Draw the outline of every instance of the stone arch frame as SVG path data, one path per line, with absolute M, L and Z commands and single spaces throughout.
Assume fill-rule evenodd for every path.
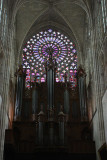
M 91 9 L 89 5 L 89 2 L 88 1 L 80 0 L 75 1 L 77 0 L 72 0 L 72 2 L 69 0 L 65 3 L 74 3 L 82 8 L 85 12 L 89 19 L 89 25 L 91 29 L 92 25 L 92 20 Z M 21 0 L 17 0 L 14 5 L 13 13 L 12 22 L 13 24 L 15 21 L 15 20 L 17 12 L 21 6 L 27 2 L 29 2 L 25 0 L 19 1 Z M 79 45 L 79 41 L 78 36 L 77 36 L 75 31 L 73 31 L 73 30 L 70 26 L 69 22 L 65 19 L 65 16 L 64 18 L 62 14 L 61 16 L 61 13 L 58 13 L 64 20 L 68 25 L 73 33 L 74 36 L 76 40 L 77 45 L 78 44 L 77 46 L 79 47 L 79 52 L 81 57 L 83 51 L 82 50 L 81 46 Z M 20 64 L 20 60 L 19 56 L 20 58 L 20 53 L 22 48 L 23 42 L 22 43 L 22 44 L 18 50 L 17 53 L 18 51 L 17 55 L 18 53 L 17 58 L 17 64 Z M 48 8 L 50 5 L 51 4 L 45 1 L 45 3 L 43 0 L 39 1 L 38 0 L 36 1 L 42 4 L 47 4 Z M 65 1 L 60 0 L 60 1 L 53 3 L 54 7 L 54 9 L 56 9 L 55 6 L 56 3 L 64 3 Z M 38 18 L 43 14 L 44 14 L 47 9 L 43 11 L 42 11 L 40 15 L 39 14 Z M 29 33 L 26 33 L 26 36 L 25 35 L 24 40 L 25 38 L 27 35 Z M 35 22 L 37 20 L 36 18 Z
M 59 31 L 61 36 L 62 33 L 65 37 L 66 35 L 70 41 L 70 42 L 68 43 L 73 42 L 74 47 L 73 48 L 77 50 L 76 48 L 76 46 L 72 39 L 70 38 L 69 33 L 67 36 L 66 32 L 64 32 L 60 30 L 55 27 L 53 29 L 53 26 L 47 26 L 49 25 L 45 26 L 45 28 L 43 27 L 44 28 L 39 28 L 38 26 L 38 30 L 35 31 L 37 32 L 32 32 L 31 34 L 31 31 L 27 37 L 27 39 L 25 39 L 25 40 L 22 47 L 22 52 L 19 54 L 23 54 L 22 53 L 24 54 L 23 49 L 25 48 L 25 43 L 26 45 L 27 41 L 29 41 L 30 38 L 34 38 L 32 37 L 37 34 L 42 31 L 44 31 L 42 32 L 49 30 L 47 29 L 52 29 L 53 30 L 52 33 L 55 31 L 55 32 Z M 66 66 L 67 65 L 63 64 L 64 65 L 64 69 L 61 68 L 61 66 L 57 67 L 61 69 L 61 71 L 59 71 L 61 77 L 61 75 L 65 69 L 69 77 L 71 75 L 70 70 L 72 70 L 73 71 L 74 69 L 73 75 L 76 74 L 74 72 L 76 71 L 77 61 L 76 62 L 74 61 L 78 59 L 75 57 L 76 55 L 77 57 L 77 52 L 76 50 L 76 54 L 74 51 L 75 54 L 74 55 L 74 60 L 69 59 L 69 63 L 71 64 L 69 67 L 68 71 L 66 70 Z M 75 65 L 76 68 L 73 68 L 71 69 L 70 67 L 73 65 L 70 63 L 75 63 L 76 67 Z M 24 65 L 24 63 L 22 59 L 22 56 L 20 56 L 21 58 L 20 59 L 20 63 Z M 72 83 L 76 85 L 76 80 L 74 76 L 74 79 Z M 56 72 L 56 76 L 58 76 L 57 79 L 59 79 L 60 81 L 60 79 L 58 75 Z M 33 67 L 38 70 L 39 70 L 38 66 L 37 68 Z M 66 64 L 68 64 L 69 65 L 67 61 L 68 61 L 67 59 Z M 39 71 L 45 73 L 46 74 L 44 71 Z M 71 50 L 69 51 L 73 53 Z M 61 61 L 65 61 L 63 60 L 65 59 L 61 60 Z M 31 61 L 27 62 L 30 63 L 30 62 Z M 71 82 L 71 80 L 68 81 Z M 58 61 L 57 64 L 59 63 Z M 24 67 L 27 69 L 25 66 Z M 57 36 L 56 38 L 58 38 Z M 34 70 L 33 71 L 34 73 Z
M 70 34 L 70 31 L 67 31 L 66 27 L 63 27 L 63 29 L 61 29 L 62 25 L 58 25 L 57 23 L 51 23 L 51 25 L 43 24 L 41 25 L 40 23 L 37 27 L 35 32 L 35 28 L 34 27 L 30 33 L 30 30 L 24 40 L 20 50 L 20 54 L 19 58 L 20 56 L 19 63 L 20 65 L 22 61 L 21 54 L 22 56 L 22 50 L 24 45 L 26 41 L 30 38 L 36 33 L 40 32 L 42 29 L 46 29 L 51 28 L 57 30 L 66 35 L 71 39 L 72 37 L 72 40 L 75 45 L 76 46 L 78 46 L 78 44 L 77 44 L 74 36 L 72 36 L 72 31 Z M 80 51 L 79 47 L 76 47 L 77 49 L 78 52 L 80 52 Z

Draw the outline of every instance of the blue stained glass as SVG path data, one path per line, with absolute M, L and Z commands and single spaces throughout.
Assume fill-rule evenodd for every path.
M 76 53 L 76 50 L 74 49 L 71 51 L 74 53 Z
M 41 64 L 45 62 L 49 59 L 49 54 L 47 49 L 50 48 L 50 45 L 53 49 L 53 59 L 56 59 L 57 65 L 57 71 L 60 71 L 55 73 L 57 78 L 56 80 L 57 82 L 61 81 L 64 82 L 64 77 L 59 76 L 63 73 L 63 74 L 67 72 L 68 74 L 68 72 L 73 73 L 71 74 L 76 74 L 76 72 L 75 73 L 73 71 L 74 67 L 75 68 L 75 72 L 77 68 L 77 61 L 76 50 L 73 43 L 65 36 L 59 32 L 53 31 L 53 29 L 47 29 L 49 30 L 39 32 L 39 33 L 35 35 L 26 42 L 25 47 L 23 50 L 23 68 L 29 68 L 31 67 L 29 66 L 33 66 L 33 68 L 31 76 L 34 76 L 31 78 L 33 82 L 33 80 L 36 72 L 39 71 L 41 75 L 41 82 L 45 82 L 46 77 L 45 68 L 45 66 Z M 30 81 L 30 74 L 29 77 L 27 77 L 26 81 Z M 67 66 L 71 63 L 69 62 L 73 62 L 69 68 Z M 30 71 L 27 70 L 27 74 L 29 74 Z M 26 86 L 29 87 L 29 86 L 26 82 Z M 71 83 L 71 80 L 70 81 Z

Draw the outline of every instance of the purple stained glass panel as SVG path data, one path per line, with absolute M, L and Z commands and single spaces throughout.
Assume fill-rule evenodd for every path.
M 77 53 L 75 47 L 75 46 L 71 40 L 66 36 L 58 31 L 56 31 L 50 28 L 50 29 L 43 31 L 40 32 L 32 37 L 26 42 L 25 47 L 23 50 L 23 57 L 22 55 L 23 63 L 23 68 L 27 68 L 27 75 L 28 75 L 26 79 L 26 87 L 30 88 L 28 87 L 30 86 L 27 82 L 33 81 L 35 76 L 41 76 L 41 78 L 37 77 L 37 82 L 39 82 L 39 78 L 41 82 L 45 82 L 46 78 L 45 67 L 44 63 L 49 59 L 49 54 L 48 50 L 51 46 L 53 50 L 53 54 L 52 55 L 54 61 L 56 58 L 57 65 L 56 78 L 56 82 L 64 82 L 64 75 L 67 71 L 68 74 L 67 75 L 73 74 L 71 75 L 75 75 L 77 71 Z M 68 77 L 69 81 L 72 82 L 72 86 L 74 87 L 75 81 L 76 80 L 70 77 Z M 31 70 L 32 72 L 30 75 Z

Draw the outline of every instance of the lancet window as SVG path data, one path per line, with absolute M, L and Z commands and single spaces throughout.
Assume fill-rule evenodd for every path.
M 102 14 L 102 18 L 103 22 L 104 32 L 106 32 L 107 20 L 107 10 L 106 6 L 107 8 L 106 0 L 101 0 Z
M 0 0 L 0 24 L 1 22 L 2 12 L 3 4 L 3 0 Z

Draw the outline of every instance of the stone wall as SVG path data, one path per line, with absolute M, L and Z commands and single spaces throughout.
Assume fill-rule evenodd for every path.
M 9 90 L 10 82 L 10 80 L 12 84 L 16 83 L 15 82 L 14 75 L 15 68 L 14 63 L 15 65 L 15 55 L 14 57 L 15 49 L 15 27 L 11 22 L 12 15 L 11 11 L 12 12 L 11 8 L 9 8 L 9 5 L 10 1 L 3 1 L 1 0 L 0 3 L 1 3 L 0 6 L 2 6 L 0 9 L 0 100 L 1 98 L 0 103 L 0 160 L 4 159 L 3 158 L 4 143 L 5 135 L 5 129 L 8 128 L 10 122 L 9 111 L 9 107 L 13 107 L 10 103 L 10 95 L 9 97 L 10 92 Z M 12 88 L 10 88 L 10 90 L 14 92 L 14 87 Z M 14 101 L 14 96 L 13 99 Z
M 96 144 L 96 151 L 98 159 L 99 159 L 98 153 L 98 149 L 105 143 L 105 137 L 104 122 L 102 104 L 102 98 L 106 89 L 107 79 L 106 67 L 107 65 L 106 59 L 107 51 L 105 48 L 105 44 L 107 45 L 106 41 L 107 33 L 107 32 L 104 27 L 102 9 L 102 5 L 101 1 L 93 1 L 92 8 L 91 13 L 92 11 L 92 23 L 89 23 L 89 19 L 86 21 L 88 22 L 86 27 L 87 27 L 86 33 L 86 37 L 84 40 L 85 45 L 84 52 L 86 52 L 82 55 L 86 55 L 83 58 L 84 63 L 87 75 L 86 83 L 87 85 L 87 90 L 88 100 L 87 98 L 88 104 L 88 109 L 91 113 L 90 114 L 92 119 L 92 115 L 94 115 L 93 120 L 92 127 L 93 125 L 93 139 L 95 140 Z M 105 6 L 107 10 L 107 3 Z M 105 0 L 101 0 L 103 1 Z

